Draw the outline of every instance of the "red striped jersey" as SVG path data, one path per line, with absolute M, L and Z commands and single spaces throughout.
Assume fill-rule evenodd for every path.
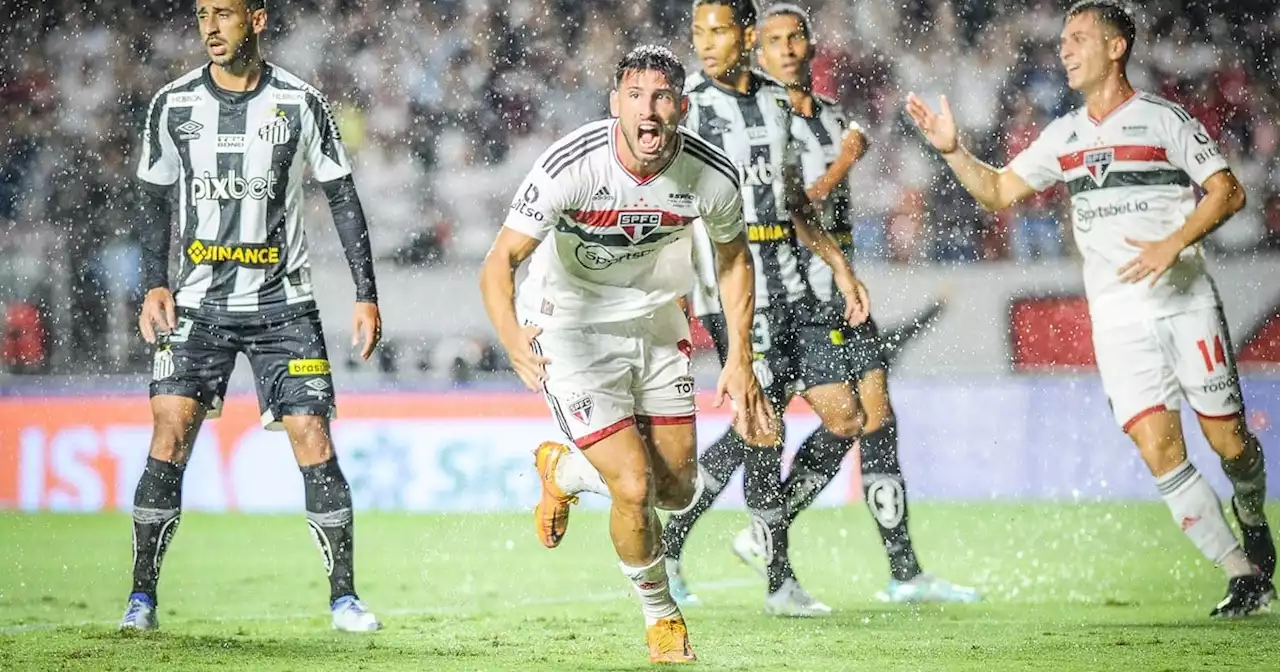
M 1032 187 L 1040 191 L 1060 181 L 1066 183 L 1071 199 L 1074 236 L 1084 261 L 1084 280 L 1093 323 L 1114 324 L 1170 315 L 1192 309 L 1216 306 L 1217 300 L 1200 245 L 1186 248 L 1175 265 L 1150 289 L 1147 281 L 1131 284 L 1121 282 L 1116 271 L 1141 251 L 1124 239 L 1159 241 L 1180 228 L 1197 204 L 1194 187 L 1228 166 L 1215 141 L 1209 137 L 1203 125 L 1176 104 L 1146 92 L 1138 92 L 1102 119 L 1093 119 L 1083 107 L 1053 121 L 1028 148 L 1012 160 L 1008 167 Z
M 644 316 L 690 292 L 693 280 L 692 258 L 686 245 L 680 253 L 660 254 L 669 244 L 689 239 L 692 220 L 700 217 L 711 239 L 724 244 L 744 232 L 739 173 L 722 151 L 685 128 L 678 129 L 676 156 L 664 170 L 643 180 L 633 175 L 619 162 L 616 144 L 623 141 L 614 118 L 586 124 L 555 143 L 539 158 L 516 193 L 504 225 L 542 242 L 530 260 L 529 272 L 517 291 L 517 307 L 523 317 L 544 326 L 573 326 L 621 321 Z

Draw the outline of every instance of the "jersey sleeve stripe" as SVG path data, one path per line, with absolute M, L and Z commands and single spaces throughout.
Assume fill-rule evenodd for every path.
M 1179 105 L 1152 95 L 1145 95 L 1141 98 L 1145 101 L 1170 110 L 1183 122 L 1187 122 L 1192 120 L 1192 116 L 1188 113 Z
M 547 171 L 549 177 L 555 178 L 564 170 L 581 160 L 592 152 L 609 145 L 607 135 L 596 139 L 593 143 L 580 147 L 576 153 L 566 156 L 556 165 Z
M 740 189 L 741 185 L 738 173 L 736 169 L 726 162 L 706 153 L 702 150 L 686 144 L 686 153 L 718 172 L 728 179 L 735 189 Z
M 607 138 L 607 128 L 597 128 L 585 132 L 577 136 L 571 137 L 563 142 L 560 147 L 551 152 L 541 166 L 545 171 L 550 172 L 557 163 L 576 152 L 586 145 L 602 138 Z
M 144 141 L 148 148 L 148 168 L 152 168 L 161 160 L 163 151 L 159 129 L 160 119 L 166 104 L 161 100 L 167 100 L 167 94 L 172 84 L 159 92 L 153 97 L 147 117 L 144 132 Z
M 1083 150 L 1060 156 L 1058 160 L 1062 171 L 1067 171 L 1078 168 L 1084 165 L 1086 155 L 1111 150 L 1112 154 L 1111 161 L 1120 161 L 1168 162 L 1166 149 L 1162 147 L 1150 146 L 1130 145 L 1126 146 L 1099 147 Z

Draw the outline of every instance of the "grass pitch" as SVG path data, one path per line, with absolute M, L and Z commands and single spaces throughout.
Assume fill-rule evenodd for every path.
M 160 588 L 161 632 L 129 636 L 114 631 L 130 586 L 130 523 L 127 515 L 0 515 L 0 670 L 161 670 L 490 670 L 513 669 L 618 670 L 648 668 L 641 617 L 608 545 L 605 516 L 576 510 L 563 547 L 550 552 L 537 544 L 528 515 L 413 516 L 357 513 L 357 572 L 360 594 L 384 622 L 384 631 L 371 635 L 336 634 L 327 628 L 327 581 L 301 516 L 185 515 L 167 558 Z M 705 603 L 685 610 L 700 667 L 720 669 L 865 670 L 1231 670 L 1280 670 L 1280 615 L 1229 622 L 1212 622 L 1206 614 L 1224 593 L 1225 581 L 1178 532 L 1161 503 L 1134 504 L 912 505 L 913 535 L 925 570 L 983 589 L 987 599 L 979 605 L 914 607 L 879 604 L 873 596 L 887 578 L 886 561 L 868 514 L 860 507 L 809 511 L 793 529 L 793 560 L 804 586 L 838 611 L 824 620 L 779 620 L 762 615 L 763 585 L 728 552 L 728 540 L 746 520 L 741 512 L 712 512 L 695 531 L 685 554 L 691 581 Z

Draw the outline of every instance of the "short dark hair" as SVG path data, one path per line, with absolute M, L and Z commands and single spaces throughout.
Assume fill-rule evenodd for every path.
M 723 6 L 728 7 L 732 10 L 735 22 L 742 28 L 755 27 L 760 15 L 760 8 L 758 0 L 694 0 L 692 7 L 694 11 L 701 6 Z
M 247 10 L 251 12 L 261 9 L 266 10 L 266 0 L 244 0 Z
M 814 39 L 811 22 L 808 12 L 797 4 L 786 2 L 781 2 L 770 5 L 766 8 L 761 18 L 762 23 L 765 20 L 774 16 L 791 16 L 796 18 L 801 24 L 806 38 L 810 41 Z
M 1122 65 L 1127 64 L 1136 40 L 1136 25 L 1132 14 L 1128 7 L 1118 0 L 1080 0 L 1067 9 L 1067 20 L 1085 13 L 1092 13 L 1099 22 L 1108 26 L 1126 41 L 1126 48 L 1121 60 Z
M 631 50 L 617 64 L 614 78 L 615 88 L 619 88 L 626 73 L 649 70 L 658 72 L 664 75 L 669 86 L 677 92 L 683 91 L 686 77 L 686 71 L 679 58 L 670 50 L 664 47 L 655 45 L 642 45 Z

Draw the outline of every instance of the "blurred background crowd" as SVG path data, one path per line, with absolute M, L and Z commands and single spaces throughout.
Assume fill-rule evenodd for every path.
M 548 142 L 605 112 L 613 62 L 632 45 L 650 41 L 670 46 L 696 69 L 689 38 L 689 0 L 268 0 L 267 59 L 318 85 L 332 101 L 353 162 L 380 264 L 472 269 L 500 224 L 513 188 Z M 0 70 L 0 296 L 11 343 L 34 309 L 53 301 L 66 301 L 74 317 L 57 336 L 73 362 L 102 365 L 108 333 L 129 333 L 138 291 L 138 254 L 131 230 L 132 178 L 139 132 L 148 100 L 161 85 L 206 61 L 194 20 L 194 2 L 143 0 L 7 2 Z M 856 204 L 855 238 L 863 262 L 907 265 L 1041 260 L 1073 255 L 1064 194 L 1049 192 L 1000 217 L 983 214 L 922 145 L 901 110 L 907 91 L 934 100 L 946 93 L 975 152 L 995 163 L 1007 162 L 1046 122 L 1076 105 L 1056 58 L 1064 1 L 1054 0 L 801 0 L 811 12 L 819 47 L 814 66 L 817 90 L 837 98 L 866 129 L 873 149 L 852 175 Z M 1273 0 L 1133 1 L 1140 33 L 1129 75 L 1137 87 L 1178 101 L 1205 123 L 1249 191 L 1250 205 L 1209 241 L 1217 254 L 1253 254 L 1280 249 L 1280 11 Z M 312 226 L 328 227 L 328 215 L 318 189 L 309 202 Z M 314 254 L 341 258 L 334 244 Z

